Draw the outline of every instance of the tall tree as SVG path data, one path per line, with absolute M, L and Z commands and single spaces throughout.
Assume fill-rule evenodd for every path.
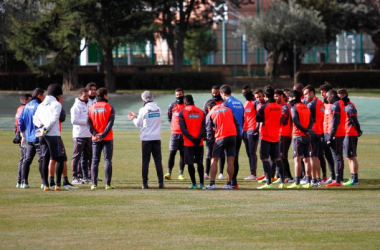
M 272 2 L 267 13 L 256 17 L 242 18 L 238 32 L 241 34 L 246 34 L 249 47 L 252 50 L 258 47 L 266 49 L 269 54 L 267 64 L 265 70 L 270 81 L 273 82 L 277 73 L 277 68 L 285 59 L 292 66 L 294 59 L 298 67 L 305 52 L 315 46 L 323 43 L 325 35 L 325 26 L 318 11 L 304 8 L 293 0 L 290 0 L 288 3 L 277 0 Z M 293 71 L 290 66 L 287 71 L 292 75 Z M 297 58 L 292 58 L 294 54 Z
M 213 30 L 205 28 L 198 29 L 188 32 L 188 36 L 184 43 L 185 53 L 185 57 L 190 60 L 193 67 L 197 67 L 199 72 L 201 72 L 201 60 L 208 55 L 213 52 L 215 53 L 217 50 L 217 42 L 215 34 Z
M 151 0 L 149 1 L 156 16 L 156 23 L 160 25 L 160 34 L 162 38 L 166 39 L 169 48 L 173 59 L 173 71 L 182 71 L 182 63 L 184 56 L 184 42 L 187 36 L 187 32 L 194 27 L 202 27 L 212 25 L 214 14 L 221 14 L 216 12 L 215 6 L 218 6 L 222 4 L 227 4 L 238 8 L 246 4 L 253 4 L 254 0 L 212 0 Z

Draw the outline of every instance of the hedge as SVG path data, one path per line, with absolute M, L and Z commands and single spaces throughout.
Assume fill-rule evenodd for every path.
M 326 81 L 332 84 L 333 88 L 380 88 L 380 70 L 358 70 L 356 71 L 312 71 L 298 72 L 296 75 L 295 81 L 306 85 L 310 84 L 317 87 L 324 83 Z
M 138 72 L 134 73 L 115 73 L 116 87 L 118 89 L 174 89 L 178 87 L 189 89 L 209 90 L 214 85 L 220 85 L 224 84 L 224 78 L 222 72 L 178 72 L 180 73 L 170 72 L 155 73 L 147 72 Z M 46 89 L 49 84 L 54 83 L 62 83 L 62 76 L 58 75 L 50 77 L 39 77 L 34 74 L 27 73 L 23 74 L 0 74 L 0 90 L 32 90 L 38 87 Z M 78 73 L 78 82 L 79 86 L 84 86 L 89 82 L 96 82 L 99 87 L 104 86 L 104 73 Z

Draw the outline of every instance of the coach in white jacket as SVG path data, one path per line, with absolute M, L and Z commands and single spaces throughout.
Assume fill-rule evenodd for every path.
M 91 182 L 89 171 L 89 162 L 91 154 L 91 148 L 92 146 L 90 129 L 88 123 L 88 114 L 89 90 L 85 88 L 81 88 L 79 91 L 78 96 L 75 100 L 74 104 L 70 110 L 71 114 L 71 122 L 73 125 L 73 140 L 74 144 L 73 147 L 72 170 L 73 184 L 81 184 L 82 182 L 87 183 Z M 80 175 L 84 179 L 80 180 Z
M 59 120 L 62 109 L 61 100 L 63 92 L 60 86 L 56 84 L 52 84 L 48 86 L 47 95 L 42 103 L 38 107 L 33 118 L 33 123 L 39 128 L 36 132 L 36 136 L 40 138 L 41 153 L 43 157 L 43 178 L 44 176 L 43 184 L 46 191 L 55 189 L 57 191 L 61 190 L 61 178 L 64 167 L 64 163 L 67 159 L 64 145 L 60 135 L 60 129 Z M 57 169 L 56 175 L 56 185 L 54 181 L 55 164 Z M 50 190 L 49 185 L 48 176 L 50 176 Z
M 142 174 L 143 184 L 142 188 L 147 190 L 148 186 L 148 173 L 150 158 L 151 153 L 154 160 L 159 184 L 159 188 L 164 188 L 163 179 L 162 157 L 161 150 L 161 110 L 157 104 L 153 102 L 153 94 L 149 91 L 144 91 L 141 96 L 144 105 L 139 111 L 138 115 L 132 112 L 129 112 L 129 119 L 132 120 L 136 127 L 140 128 L 140 139 L 142 142 Z

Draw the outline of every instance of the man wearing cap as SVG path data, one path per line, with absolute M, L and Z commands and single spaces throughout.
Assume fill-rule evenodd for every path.
M 88 122 L 92 136 L 92 168 L 91 173 L 92 183 L 91 190 L 96 190 L 98 182 L 98 169 L 102 150 L 104 154 L 104 156 L 106 185 L 105 190 L 111 190 L 115 188 L 111 186 L 112 174 L 112 167 L 113 145 L 113 132 L 112 128 L 114 123 L 115 115 L 115 111 L 113 107 L 108 103 L 108 90 L 105 88 L 99 88 L 97 91 L 97 103 L 90 107 L 89 112 L 89 117 Z
M 143 102 L 143 106 L 144 107 L 140 108 L 138 115 L 133 112 L 129 112 L 128 118 L 134 123 L 137 128 L 140 128 L 140 138 L 142 145 L 142 169 L 143 189 L 148 189 L 148 175 L 149 165 L 151 154 L 154 160 L 159 184 L 158 188 L 164 188 L 163 179 L 162 157 L 161 150 L 161 110 L 159 106 L 153 101 L 153 94 L 149 91 L 144 91 L 141 96 Z

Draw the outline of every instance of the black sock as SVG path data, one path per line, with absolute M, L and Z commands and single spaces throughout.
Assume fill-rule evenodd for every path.
M 231 186 L 231 182 L 226 182 L 228 183 L 226 184 Z
M 359 182 L 358 179 L 358 174 L 353 174 L 354 178 L 353 177 L 354 183 Z
M 206 172 L 205 172 L 208 176 L 210 173 L 211 159 L 212 158 L 206 158 Z
M 269 161 L 263 161 L 263 166 L 265 171 L 266 179 L 267 184 L 269 185 L 271 184 L 272 172 L 271 174 L 272 170 L 272 169 Z
M 300 183 L 301 177 L 295 177 L 295 181 L 296 185 L 299 185 Z
M 55 186 L 55 183 L 54 176 L 50 176 L 50 187 Z
M 311 183 L 312 177 L 310 176 L 306 176 L 308 177 L 307 181 L 309 182 L 307 183 Z
M 215 185 L 215 181 L 210 180 L 212 181 L 210 181 L 210 186 L 211 186 Z
M 188 170 L 192 183 L 192 185 L 196 185 L 195 173 L 195 169 L 193 164 L 188 164 Z
M 284 183 L 285 181 L 285 175 L 284 166 L 282 160 L 278 160 L 280 161 L 276 161 L 276 165 L 278 170 L 278 173 L 281 180 L 281 183 Z
M 68 185 L 69 183 L 67 175 L 66 177 L 63 177 L 63 185 Z

